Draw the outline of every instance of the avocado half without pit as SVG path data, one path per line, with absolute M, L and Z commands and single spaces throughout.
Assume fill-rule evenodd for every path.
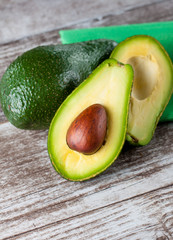
M 151 37 L 143 35 L 139 35 L 128 38 L 119 44 L 113 51 L 110 58 L 114 58 L 121 62 L 125 64 L 129 64 L 133 67 L 134 73 L 134 79 L 130 103 L 128 125 L 126 138 L 131 144 L 138 145 L 145 145 L 150 142 L 158 122 L 172 94 L 173 90 L 173 66 L 171 61 L 166 51 L 160 43 L 155 39 Z
M 113 59 L 106 60 L 94 70 L 92 74 L 71 93 L 62 104 L 56 113 L 50 125 L 48 136 L 48 150 L 51 161 L 55 169 L 65 178 L 74 181 L 82 181 L 93 177 L 102 172 L 113 163 L 118 156 L 124 143 L 125 139 L 127 125 L 128 109 L 133 78 L 133 70 L 131 66 L 122 64 Z

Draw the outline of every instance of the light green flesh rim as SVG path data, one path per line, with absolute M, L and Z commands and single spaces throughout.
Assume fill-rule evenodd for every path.
M 125 139 L 127 124 L 128 109 L 133 76 L 133 71 L 131 66 L 121 64 L 113 59 L 108 59 L 101 64 L 82 84 L 72 92 L 62 104 L 56 113 L 51 123 L 48 135 L 48 150 L 51 161 L 55 169 L 65 178 L 74 181 L 82 181 L 93 177 L 102 172 L 113 163 L 118 156 L 123 146 Z M 102 104 L 106 109 L 108 117 L 108 122 L 106 142 L 97 152 L 91 155 L 85 155 L 69 149 L 66 143 L 66 133 L 72 121 L 86 108 L 91 105 L 97 103 Z
M 131 144 L 136 145 L 145 145 L 149 143 L 155 131 L 158 122 L 164 110 L 170 99 L 173 92 L 173 67 L 172 62 L 166 51 L 160 43 L 155 39 L 149 36 L 139 35 L 128 38 L 116 46 L 111 55 L 110 58 L 114 58 L 123 63 L 126 64 L 128 59 L 122 60 L 126 58 L 127 52 L 131 52 L 131 47 L 135 49 L 133 57 L 138 51 L 137 45 L 140 41 L 140 46 L 142 47 L 146 44 L 148 44 L 148 48 L 149 50 L 148 54 L 154 53 L 153 56 L 158 64 L 159 74 L 160 79 L 164 81 L 163 87 L 156 98 L 156 102 L 152 95 L 154 96 L 154 91 L 146 98 L 142 100 L 137 100 L 139 108 L 143 109 L 144 103 L 148 104 L 146 108 L 150 109 L 149 112 L 145 112 L 143 119 L 141 117 L 141 126 L 135 122 L 133 125 L 134 127 L 135 123 L 138 128 L 135 132 L 135 126 L 133 129 L 128 126 L 132 126 L 132 121 L 130 115 L 130 108 L 129 111 L 129 118 L 127 130 L 127 134 L 126 138 Z M 135 121 L 141 113 L 140 110 L 134 117 Z M 134 73 L 135 76 L 135 70 Z M 132 102 L 132 96 L 131 99 Z

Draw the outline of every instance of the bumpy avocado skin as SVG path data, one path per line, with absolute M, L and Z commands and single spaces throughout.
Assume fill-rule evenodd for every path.
M 94 40 L 86 42 L 63 45 L 57 45 L 41 46 L 26 52 L 17 58 L 8 68 L 1 79 L 0 86 L 0 100 L 3 111 L 9 121 L 15 126 L 22 129 L 47 129 L 56 111 L 60 105 L 69 94 L 104 60 L 109 57 L 116 44 L 114 41 L 108 40 Z

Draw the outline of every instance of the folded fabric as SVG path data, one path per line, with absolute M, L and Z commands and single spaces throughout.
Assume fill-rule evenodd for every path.
M 85 41 L 104 38 L 105 39 L 110 39 L 114 40 L 118 43 L 131 36 L 141 34 L 145 35 L 149 35 L 157 39 L 164 47 L 173 61 L 173 21 L 168 21 L 170 22 L 161 22 L 147 23 L 127 25 L 115 26 L 102 27 L 82 29 L 62 30 L 59 32 L 61 37 L 62 44 L 66 44 Z M 160 122 L 167 121 L 173 121 L 173 94 L 172 97 L 169 102 L 160 120 Z

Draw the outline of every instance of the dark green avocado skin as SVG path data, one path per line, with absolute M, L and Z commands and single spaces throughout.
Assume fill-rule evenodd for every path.
M 0 86 L 0 99 L 2 108 L 7 119 L 15 126 L 22 129 L 47 129 L 56 111 L 60 105 L 65 99 L 82 81 L 86 79 L 91 72 L 104 60 L 109 57 L 110 54 L 116 45 L 115 41 L 107 40 L 94 40 L 92 41 L 63 45 L 57 45 L 41 46 L 28 51 L 19 56 L 8 68 L 1 79 Z

